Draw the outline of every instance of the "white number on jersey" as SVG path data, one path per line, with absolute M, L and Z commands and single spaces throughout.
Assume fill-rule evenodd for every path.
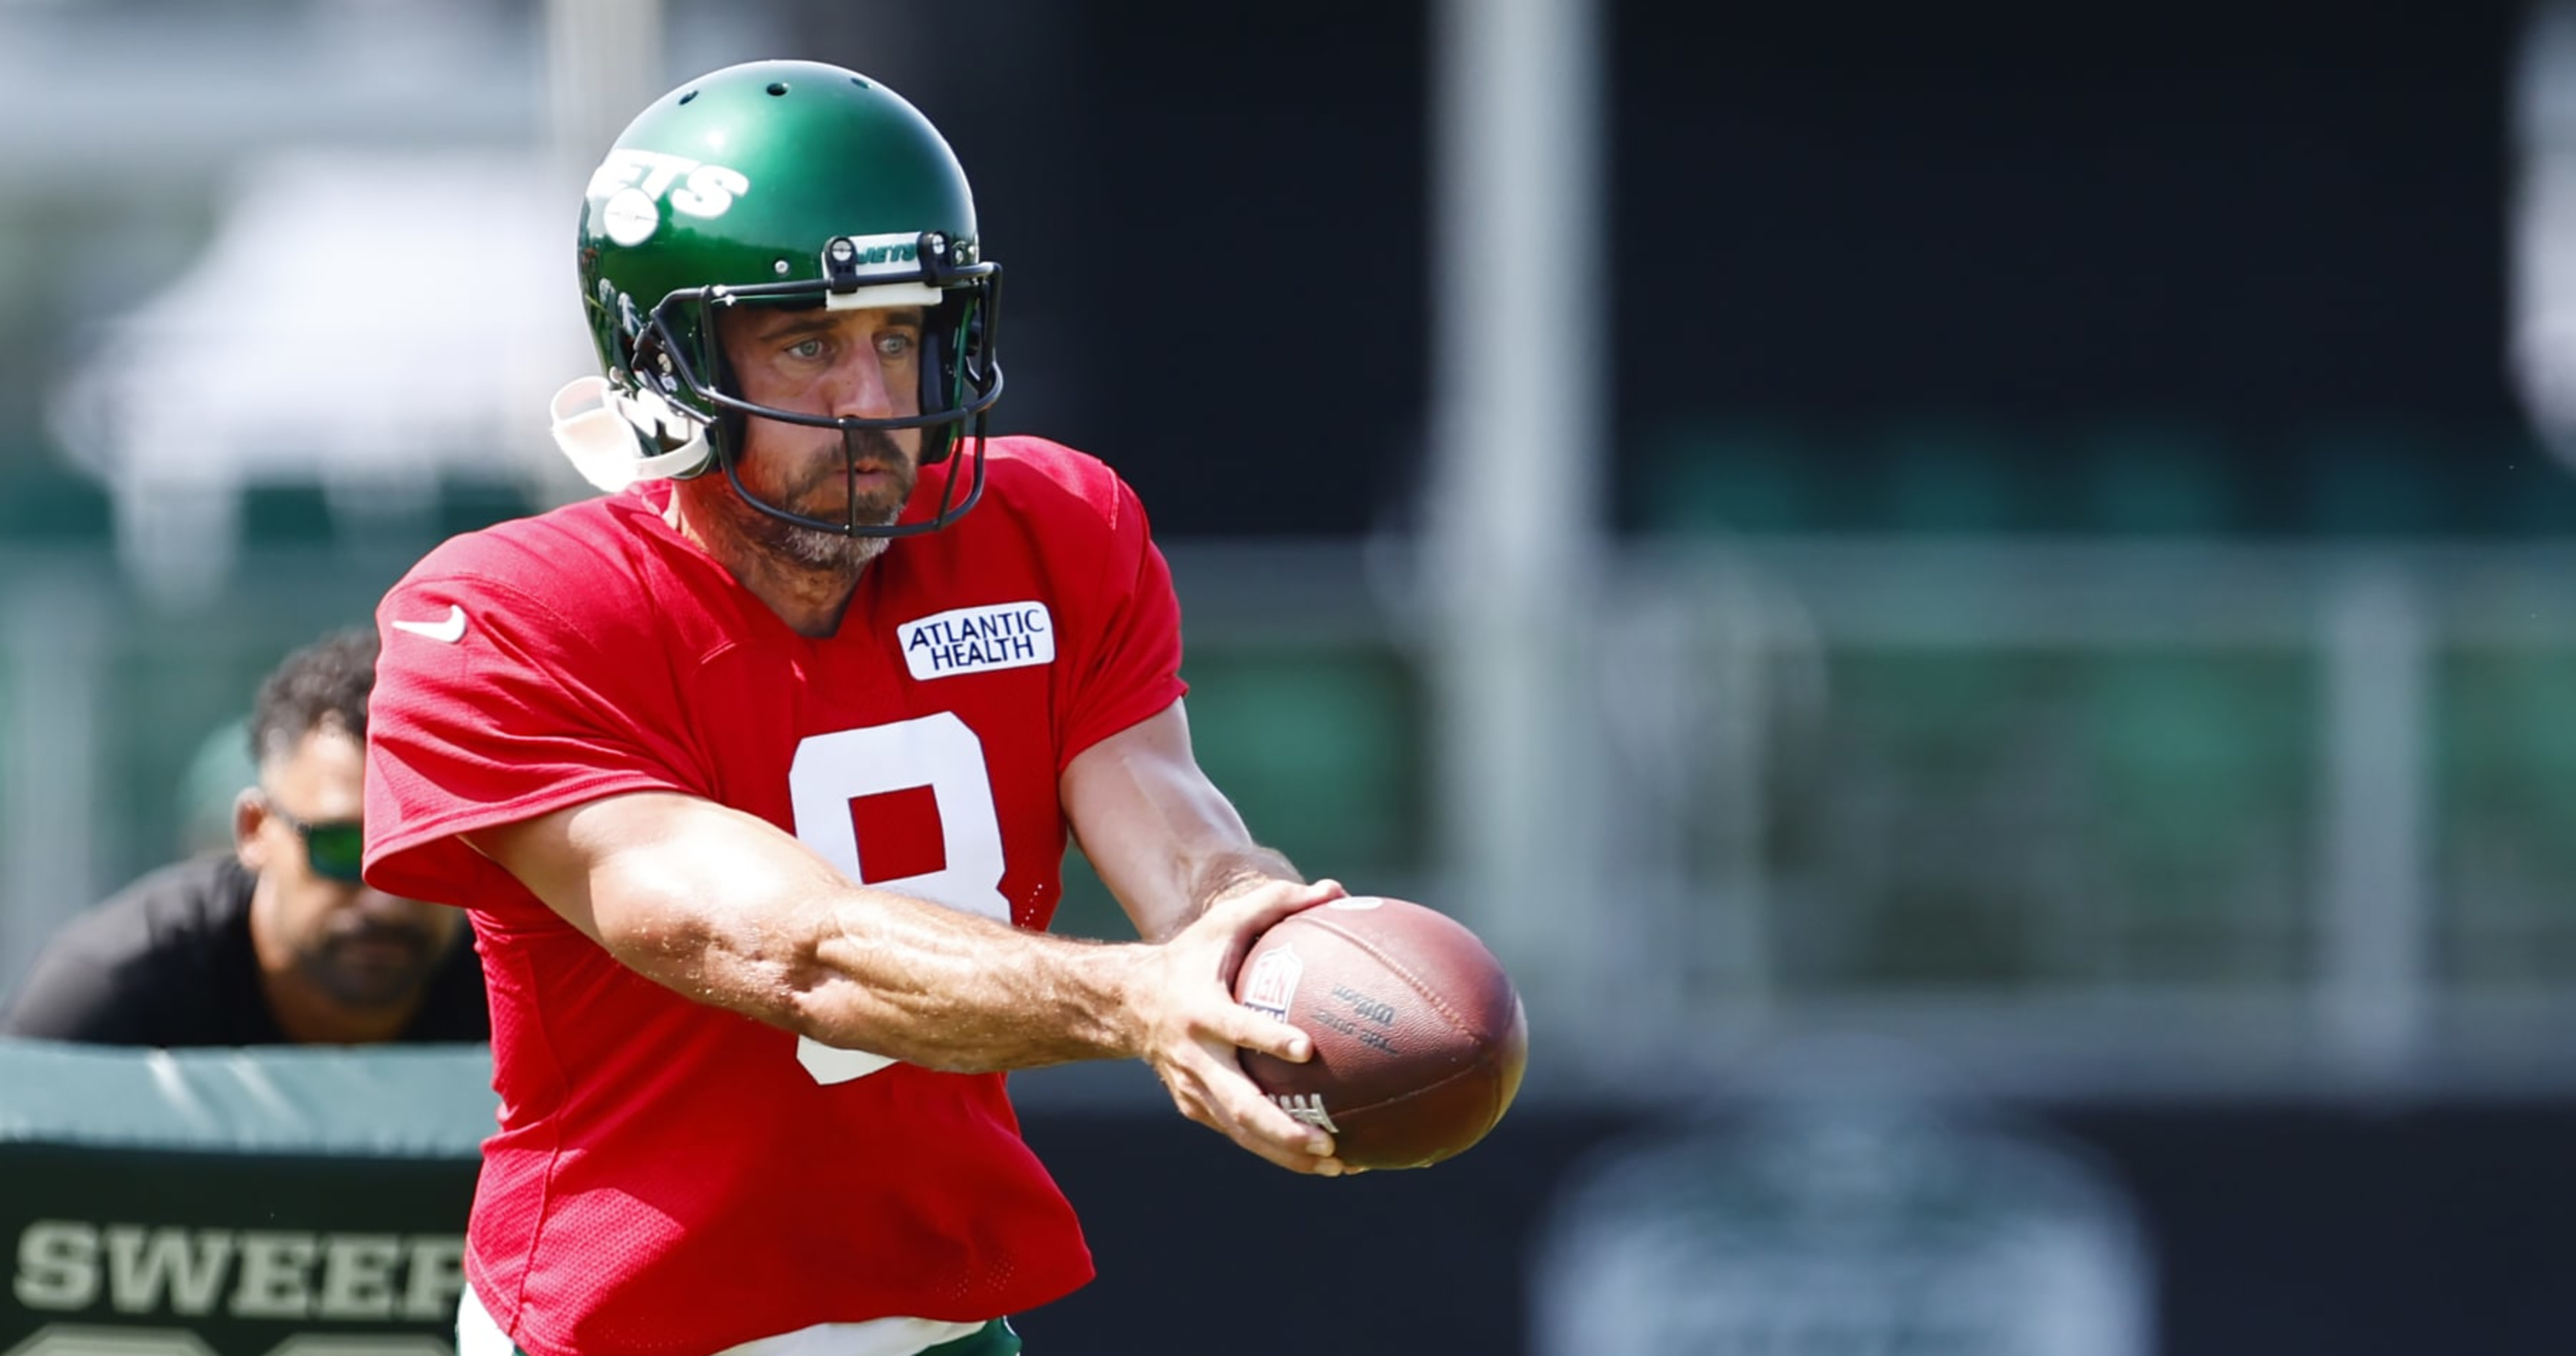
M 937 871 L 867 883 L 922 897 L 963 912 L 1010 922 L 1010 909 L 1000 889 L 1005 864 L 1001 833 L 980 738 L 955 713 L 943 712 L 907 720 L 810 737 L 801 742 L 789 774 L 797 836 L 854 882 L 861 881 L 865 845 L 860 844 L 850 807 L 856 798 L 925 787 L 933 793 L 945 844 L 945 864 Z M 878 1072 L 894 1061 L 875 1053 L 831 1047 L 809 1038 L 799 1038 L 798 1060 L 820 1084 L 840 1083 Z

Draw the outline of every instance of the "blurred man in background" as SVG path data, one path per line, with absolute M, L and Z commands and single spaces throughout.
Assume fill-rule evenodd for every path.
M 466 1356 L 603 1356 L 634 1351 L 999 1356 L 1020 1350 L 1003 1317 L 1060 1298 L 1093 1272 L 1072 1208 L 1020 1137 L 1002 1071 L 1086 1059 L 1138 1058 L 1156 1071 L 1183 1112 L 1283 1168 L 1338 1176 L 1331 1136 L 1264 1099 L 1236 1061 L 1239 1047 L 1305 1060 L 1305 1034 L 1231 999 L 1231 968 L 1270 922 L 1338 895 L 1258 844 L 1194 759 L 1182 709 L 1178 601 L 1135 494 L 1099 460 L 1038 438 L 985 438 L 982 417 L 1003 384 L 992 346 L 998 267 L 981 258 L 971 193 L 946 141 L 911 104 L 850 70 L 774 61 L 724 70 L 677 88 L 635 118 L 590 181 L 580 243 L 582 289 L 604 373 L 558 398 L 558 439 L 607 495 L 451 540 L 418 564 L 378 609 L 387 650 L 368 743 L 368 877 L 384 888 L 469 905 L 492 986 L 501 1129 L 487 1144 L 469 1234 L 458 1348 Z M 1109 946 L 1047 936 L 1070 831 L 1147 942 Z
M 259 782 L 234 797 L 232 852 L 204 854 L 155 871 L 66 925 L 41 955 L 0 1023 L 0 1035 L 155 1047 L 480 1041 L 489 1037 L 484 988 L 460 912 L 371 890 L 359 880 L 366 710 L 378 647 L 373 633 L 350 631 L 331 635 L 290 655 L 262 684 L 247 731 Z

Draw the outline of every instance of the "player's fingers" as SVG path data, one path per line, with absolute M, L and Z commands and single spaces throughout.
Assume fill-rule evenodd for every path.
M 1239 930 L 1257 933 L 1290 915 L 1344 896 L 1346 892 L 1338 883 L 1327 880 L 1309 884 L 1282 881 L 1269 883 L 1228 900 L 1221 907 L 1228 915 L 1227 921 Z
M 1236 1125 L 1240 1132 L 1235 1136 L 1239 1141 L 1275 1147 L 1290 1160 L 1302 1161 L 1332 1157 L 1336 1147 L 1330 1133 L 1288 1115 L 1264 1098 L 1246 1104 Z
M 1238 1124 L 1220 1127 L 1240 1146 L 1280 1166 L 1303 1173 L 1337 1176 L 1346 1171 L 1340 1161 L 1332 1156 L 1330 1137 L 1283 1115 L 1289 1126 L 1289 1138 L 1283 1141 L 1274 1132 L 1274 1123 L 1263 1117 L 1259 1124 Z
M 1217 1047 L 1202 1051 L 1182 1075 L 1197 1084 L 1197 1090 L 1238 1142 L 1258 1141 L 1310 1157 L 1330 1156 L 1335 1146 L 1329 1133 L 1293 1116 L 1267 1097 L 1242 1069 L 1229 1048 Z
M 1164 1079 L 1177 1107 L 1187 1118 L 1222 1133 L 1239 1146 L 1279 1166 L 1302 1173 L 1332 1176 L 1344 1172 L 1343 1164 L 1330 1157 L 1330 1138 L 1279 1111 L 1255 1093 L 1249 1102 L 1233 1102 L 1181 1071 L 1174 1070 Z
M 1303 1063 L 1311 1057 L 1313 1046 L 1312 1038 L 1300 1028 L 1247 1007 L 1230 1007 L 1212 1034 L 1232 1046 L 1250 1050 L 1294 1063 Z
M 1218 981 L 1230 990 L 1239 975 L 1241 966 L 1260 936 L 1285 917 L 1345 896 L 1341 885 L 1329 880 L 1310 884 L 1273 882 L 1225 902 L 1200 921 L 1212 930 L 1221 931 L 1225 938 L 1217 969 Z
M 1328 1155 L 1315 1153 L 1303 1145 L 1284 1145 L 1260 1135 L 1228 1130 L 1228 1135 L 1238 1146 L 1278 1166 L 1304 1174 L 1330 1176 L 1340 1176 L 1346 1170 L 1339 1160 Z

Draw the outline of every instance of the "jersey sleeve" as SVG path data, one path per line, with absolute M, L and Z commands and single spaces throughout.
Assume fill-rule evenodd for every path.
M 416 572 L 385 597 L 377 616 L 382 647 L 369 708 L 365 874 L 370 884 L 400 896 L 483 907 L 506 892 L 500 868 L 466 846 L 459 835 L 532 818 L 607 795 L 646 790 L 705 791 L 697 760 L 676 732 L 676 687 L 669 660 L 594 615 L 588 629 L 576 625 L 535 592 L 490 577 Z
M 1059 758 L 1059 769 L 1095 743 L 1166 709 L 1187 691 L 1179 673 L 1182 652 L 1179 608 L 1168 565 L 1152 539 L 1146 513 L 1131 487 L 1113 477 L 1103 510 L 1109 535 L 1095 595 L 1086 602 L 1085 614 L 1095 620 L 1080 639 Z

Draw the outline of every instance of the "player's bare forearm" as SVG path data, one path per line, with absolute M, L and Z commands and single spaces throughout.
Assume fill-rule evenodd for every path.
M 956 1070 L 1007 1069 L 1139 1053 L 1146 1038 L 1130 995 L 1148 948 L 1103 946 L 1032 933 L 912 897 L 853 885 L 805 845 L 755 817 L 692 797 L 650 792 L 605 799 L 474 836 L 473 843 L 632 969 L 697 1001 L 734 1010 L 837 1047 L 862 1049 L 927 1067 Z
M 1059 783 L 1063 804 L 1086 856 L 1147 941 L 1167 940 L 1203 913 L 1211 903 L 1270 881 L 1303 882 L 1304 878 L 1282 854 L 1257 844 L 1232 805 L 1194 762 L 1183 706 L 1178 703 L 1088 748 L 1069 765 Z
M 1030 932 L 881 891 L 843 890 L 831 908 L 831 921 L 803 972 L 788 977 L 793 1016 L 786 1024 L 827 1044 L 860 1048 L 928 1068 L 956 1071 L 1018 1069 L 1089 1059 L 1138 1057 L 1146 1042 L 1134 996 L 1147 947 L 1091 943 Z

